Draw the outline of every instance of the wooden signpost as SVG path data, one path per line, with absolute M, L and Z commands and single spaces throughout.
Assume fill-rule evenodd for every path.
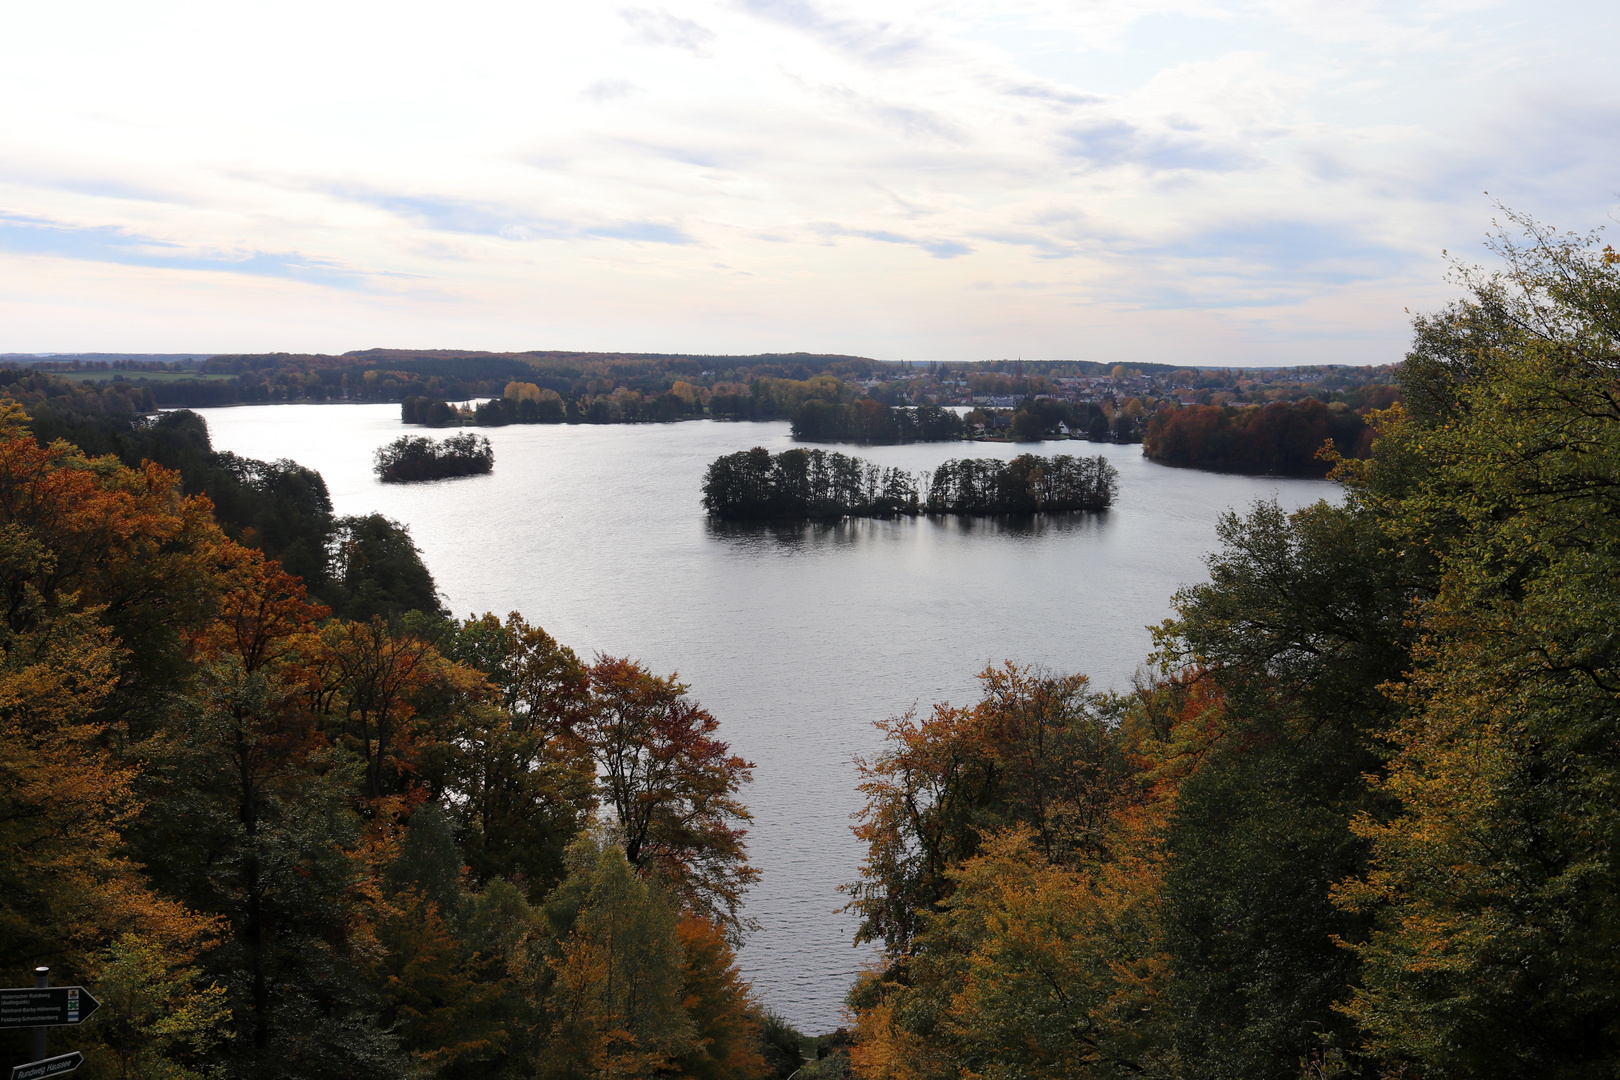
M 49 968 L 36 968 L 36 986 L 20 988 L 0 988 L 0 1029 L 33 1028 L 33 1061 L 13 1067 L 10 1080 L 39 1080 L 72 1072 L 82 1063 L 82 1055 L 76 1051 L 47 1058 L 46 1034 L 49 1027 L 80 1024 L 99 1008 L 100 1002 L 83 987 L 49 987 Z

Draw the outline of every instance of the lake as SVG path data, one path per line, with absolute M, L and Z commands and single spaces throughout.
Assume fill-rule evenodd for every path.
M 700 504 L 701 476 L 715 456 L 758 445 L 776 452 L 793 446 L 786 422 L 605 426 L 517 426 L 482 430 L 496 450 L 494 474 L 416 485 L 381 485 L 370 471 L 374 450 L 404 433 L 397 405 L 282 405 L 204 410 L 216 448 L 261 459 L 289 458 L 323 473 L 339 515 L 380 512 L 407 524 L 455 614 L 520 611 L 586 658 L 597 652 L 640 659 L 659 674 L 675 671 L 721 723 L 721 735 L 758 767 L 744 797 L 755 815 L 749 841 L 752 863 L 764 872 L 746 910 L 762 927 L 741 950 L 740 963 L 766 1004 L 808 1033 L 839 1026 L 843 995 L 870 953 L 852 948 L 854 919 L 837 911 L 862 855 L 848 828 L 859 801 L 852 758 L 879 750 L 873 721 L 938 702 L 976 699 L 975 672 L 1003 658 L 1091 676 L 1097 686 L 1125 689 L 1152 646 L 1147 626 L 1168 618 L 1173 590 L 1203 577 L 1221 513 L 1272 497 L 1289 509 L 1339 495 L 1326 481 L 1249 477 L 1161 467 L 1142 459 L 1140 447 L 1069 442 L 838 448 L 888 466 L 929 470 L 950 457 L 1069 453 L 1108 456 L 1120 472 L 1119 500 L 1110 512 L 1025 520 L 904 520 L 782 527 L 721 526 L 707 521 Z

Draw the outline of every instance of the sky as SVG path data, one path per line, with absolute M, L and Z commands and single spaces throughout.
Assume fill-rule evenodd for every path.
M 806 0 L 343 2 L 54 2 L 10 5 L 0 37 L 0 351 L 337 352 L 360 348 L 569 349 L 729 354 L 803 350 L 911 360 L 1062 359 L 1190 364 L 1391 363 L 1403 354 L 1412 316 L 1458 294 L 1447 260 L 1489 261 L 1482 244 L 1504 205 L 1564 230 L 1610 225 L 1620 203 L 1620 85 L 1607 53 L 1620 30 L 1620 4 L 1465 0 L 1151 0 L 947 2 Z

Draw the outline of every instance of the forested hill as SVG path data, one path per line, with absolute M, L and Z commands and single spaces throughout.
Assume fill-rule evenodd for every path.
M 341 355 L 364 362 L 425 361 L 440 359 L 486 358 L 511 358 L 534 364 L 555 364 L 561 368 L 578 369 L 587 364 L 623 365 L 629 368 L 643 367 L 661 370 L 683 370 L 695 373 L 704 370 L 722 371 L 751 370 L 760 366 L 794 367 L 803 366 L 812 371 L 869 370 L 876 361 L 871 358 L 838 354 L 819 354 L 802 352 L 741 355 L 542 350 L 501 353 L 449 350 L 410 350 L 377 348 L 349 352 Z
M 729 356 L 595 352 L 534 352 L 500 353 L 450 350 L 371 349 L 335 355 L 260 354 L 215 356 L 197 366 L 201 375 L 229 375 L 246 388 L 265 386 L 266 398 L 244 393 L 243 400 L 274 400 L 277 386 L 308 390 L 318 384 L 323 398 L 396 401 L 411 396 L 457 400 L 498 395 L 509 381 L 529 382 L 569 397 L 604 393 L 623 388 L 647 395 L 667 391 L 677 381 L 706 386 L 727 383 L 746 384 L 756 378 L 805 379 L 824 374 L 840 378 L 863 378 L 882 364 L 862 357 L 800 353 Z

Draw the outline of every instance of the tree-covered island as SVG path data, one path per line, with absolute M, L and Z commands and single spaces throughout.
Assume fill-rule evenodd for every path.
M 491 473 L 494 462 L 493 450 L 487 438 L 468 431 L 439 440 L 418 436 L 402 436 L 375 452 L 374 470 L 383 483 L 408 483 Z
M 834 520 L 847 517 L 892 517 L 928 514 L 1008 514 L 1107 509 L 1117 492 L 1117 470 L 1102 457 L 1020 455 L 1008 462 L 995 459 L 952 459 L 931 472 L 915 475 L 833 451 L 794 449 L 775 454 L 759 447 L 719 457 L 708 468 L 703 485 L 703 506 L 719 520 Z

